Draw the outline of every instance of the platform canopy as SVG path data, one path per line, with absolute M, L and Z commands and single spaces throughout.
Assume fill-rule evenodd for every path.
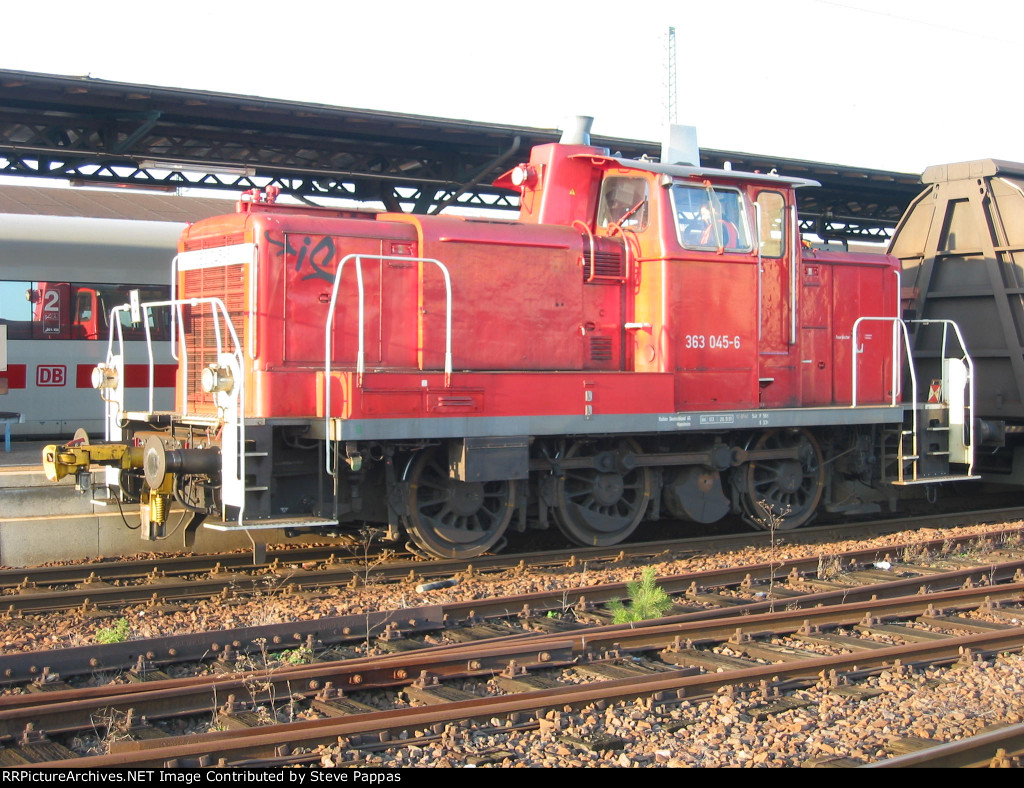
M 124 83 L 89 78 L 0 70 L 0 174 L 68 180 L 75 184 L 175 189 L 190 187 L 238 191 L 273 186 L 301 200 L 319 204 L 327 197 L 380 203 L 392 211 L 437 212 L 454 205 L 477 209 L 517 210 L 517 195 L 490 185 L 503 172 L 528 158 L 531 146 L 559 140 L 560 131 L 329 106 L 239 95 Z M 921 190 L 919 176 L 738 152 L 701 149 L 702 165 L 784 174 L 819 181 L 823 188 L 800 190 L 800 209 L 803 228 L 825 237 L 884 241 L 912 198 Z M 660 143 L 594 136 L 591 142 L 625 158 L 658 157 Z

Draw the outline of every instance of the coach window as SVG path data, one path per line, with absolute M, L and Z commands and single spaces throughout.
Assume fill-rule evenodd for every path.
M 26 281 L 0 281 L 0 323 L 8 326 L 8 339 L 22 339 L 31 338 L 33 305 L 32 301 L 35 283 Z
M 760 252 L 762 256 L 772 258 L 781 258 L 785 253 L 785 201 L 782 193 L 771 191 L 763 191 L 758 194 L 756 199 L 760 225 Z
M 166 301 L 169 297 L 169 288 L 165 286 L 143 285 L 107 285 L 91 285 L 96 295 L 97 309 L 101 314 L 101 322 L 98 328 L 99 338 L 106 338 L 107 326 L 111 309 L 128 303 L 130 299 L 130 291 L 134 289 L 139 291 L 139 299 L 143 304 L 151 302 Z M 150 339 L 164 341 L 170 339 L 170 309 L 165 306 L 143 310 L 150 328 Z M 140 324 L 132 324 L 129 310 L 118 310 L 117 319 L 121 326 L 124 339 L 142 339 L 145 335 L 145 328 Z
M 648 210 L 649 198 L 647 181 L 643 178 L 611 176 L 604 179 L 597 220 L 598 227 L 606 228 L 613 224 L 626 229 L 641 231 L 646 229 L 648 221 Z

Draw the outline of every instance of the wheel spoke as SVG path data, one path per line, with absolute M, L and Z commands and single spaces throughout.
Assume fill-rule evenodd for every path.
M 608 470 L 607 463 L 603 463 L 601 472 L 595 468 L 578 468 L 566 471 L 556 484 L 556 522 L 565 535 L 578 544 L 600 546 L 616 544 L 629 536 L 643 518 L 651 493 L 652 484 L 649 469 L 641 467 L 622 473 L 616 470 Z M 609 441 L 581 442 L 572 445 L 565 457 L 595 457 L 600 453 L 615 452 L 639 454 L 641 449 L 631 441 Z
M 444 449 L 425 450 L 414 460 L 408 477 L 409 485 L 408 515 L 402 518 L 407 530 L 418 547 L 431 554 L 451 558 L 467 558 L 476 556 L 492 548 L 501 538 L 515 509 L 515 481 L 477 482 L 463 482 L 449 477 L 446 466 L 441 461 Z
M 751 461 L 747 469 L 746 489 L 742 502 L 748 521 L 760 528 L 775 528 L 785 530 L 798 527 L 813 518 L 822 493 L 824 479 L 823 458 L 813 435 L 803 430 L 777 430 L 763 434 L 755 444 L 754 450 L 794 449 L 796 458 Z

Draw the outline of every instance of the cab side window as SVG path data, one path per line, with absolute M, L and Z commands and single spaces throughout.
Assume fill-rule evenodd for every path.
M 761 191 L 757 196 L 758 214 L 760 218 L 759 239 L 761 256 L 772 258 L 781 258 L 785 253 L 786 244 L 785 219 L 785 200 L 781 193 L 770 191 Z

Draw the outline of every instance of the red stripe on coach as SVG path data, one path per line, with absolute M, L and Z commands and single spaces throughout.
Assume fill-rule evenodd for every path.
M 147 388 L 149 384 L 149 367 L 145 364 L 127 364 L 125 368 L 125 384 L 127 388 Z M 154 387 L 159 388 L 174 388 L 177 366 L 170 364 L 157 364 L 154 368 Z M 92 372 L 96 365 L 80 364 L 76 368 L 76 388 L 92 388 Z
M 9 364 L 7 371 L 0 371 L 0 380 L 6 380 L 8 390 L 26 388 L 27 365 L 23 364 Z

